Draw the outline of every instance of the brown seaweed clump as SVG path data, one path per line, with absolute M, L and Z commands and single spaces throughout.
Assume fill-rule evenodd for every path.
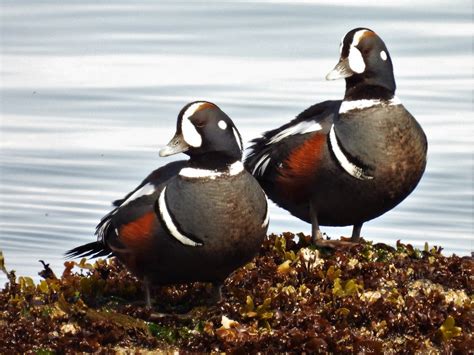
M 142 285 L 114 259 L 87 263 L 66 262 L 62 276 L 58 279 L 45 263 L 41 275 L 46 278 L 37 285 L 28 277 L 16 277 L 14 272 L 7 272 L 0 254 L 0 269 L 8 273 L 9 281 L 0 293 L 0 353 L 25 352 L 42 353 L 93 351 L 105 352 L 158 350 L 192 352 L 276 352 L 289 351 L 344 354 L 365 353 L 409 354 L 414 353 L 471 353 L 474 349 L 474 261 L 473 257 L 443 256 L 440 248 L 426 246 L 422 251 L 398 242 L 395 248 L 382 244 L 365 243 L 352 247 L 334 251 L 319 250 L 311 246 L 309 236 L 286 233 L 280 236 L 272 235 L 265 241 L 258 256 L 250 263 L 235 272 L 227 280 L 223 291 L 224 299 L 214 306 L 202 305 L 209 291 L 208 285 L 199 283 L 155 288 L 154 295 L 155 303 L 153 313 L 144 307 Z

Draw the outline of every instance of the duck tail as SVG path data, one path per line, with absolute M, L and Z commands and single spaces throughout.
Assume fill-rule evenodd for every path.
M 85 257 L 94 258 L 102 256 L 111 256 L 111 250 L 105 246 L 102 242 L 98 241 L 85 244 L 72 249 L 66 252 L 65 255 L 68 258 L 72 258 Z

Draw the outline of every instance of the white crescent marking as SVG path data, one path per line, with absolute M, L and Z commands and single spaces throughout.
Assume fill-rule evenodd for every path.
M 233 133 L 234 135 L 240 150 L 242 152 L 243 149 L 241 139 L 239 134 L 235 127 L 232 127 L 233 131 Z
M 172 236 L 180 242 L 185 245 L 192 246 L 201 246 L 201 243 L 197 243 L 187 237 L 181 233 L 180 233 L 178 229 L 174 224 L 172 220 L 171 216 L 168 210 L 165 199 L 165 194 L 166 188 L 165 186 L 159 197 L 159 211 L 165 225 L 169 231 Z
M 265 218 L 261 226 L 264 228 L 266 228 L 268 226 L 269 222 L 269 210 L 268 201 L 267 203 L 267 208 Z M 266 195 L 265 198 L 267 199 Z
M 330 143 L 334 154 L 339 163 L 346 172 L 350 175 L 360 180 L 369 180 L 374 178 L 365 174 L 363 169 L 357 166 L 350 162 L 343 152 L 338 144 L 336 135 L 334 125 L 331 128 L 329 135 Z

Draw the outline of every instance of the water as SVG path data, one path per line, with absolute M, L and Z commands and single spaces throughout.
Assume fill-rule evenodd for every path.
M 364 225 L 363 234 L 366 239 L 394 244 L 397 239 L 422 247 L 425 241 L 443 246 L 446 252 L 467 255 L 473 250 L 473 195 L 472 34 L 472 5 L 470 1 L 421 1 L 415 5 L 410 1 L 398 1 L 396 7 L 385 1 L 358 1 L 356 6 L 349 1 L 159 1 L 74 1 L 1 1 L 0 165 L 0 249 L 4 252 L 8 268 L 13 268 L 21 275 L 35 276 L 40 269 L 39 258 L 48 262 L 60 273 L 65 250 L 92 240 L 95 224 L 110 208 L 110 202 L 134 188 L 149 171 L 171 160 L 159 158 L 157 152 L 173 135 L 177 113 L 184 104 L 195 99 L 208 99 L 218 104 L 234 120 L 246 142 L 265 130 L 279 126 L 313 103 L 343 96 L 344 82 L 325 82 L 323 77 L 336 64 L 340 37 L 353 27 L 366 26 L 377 31 L 386 42 L 394 62 L 399 97 L 424 128 L 429 140 L 428 169 L 415 192 L 394 210 Z M 309 231 L 309 226 L 272 206 L 270 232 Z M 349 235 L 351 228 L 323 228 L 331 236 Z M 0 285 L 6 278 L 0 274 Z

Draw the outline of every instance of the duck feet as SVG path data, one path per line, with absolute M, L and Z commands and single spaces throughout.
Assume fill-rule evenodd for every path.
M 149 315 L 148 319 L 151 321 L 158 320 L 163 318 L 172 317 L 182 319 L 195 319 L 197 314 L 199 314 L 209 307 L 212 307 L 222 300 L 222 283 L 218 282 L 206 285 L 206 292 L 208 297 L 204 298 L 198 302 L 193 304 L 189 304 L 183 309 L 183 305 L 179 305 L 175 307 L 167 308 L 170 312 L 153 312 Z
M 200 318 L 207 308 L 208 307 L 201 306 L 197 306 L 192 308 L 185 313 L 168 312 L 153 312 L 148 316 L 148 320 L 151 321 L 157 321 L 166 318 L 171 318 L 185 320 L 189 320 L 196 319 Z
M 148 321 L 157 321 L 166 318 L 173 317 L 171 318 L 186 320 L 191 319 L 195 319 L 196 317 L 196 313 L 195 315 L 194 308 L 186 313 L 182 313 L 182 314 L 178 313 L 174 313 L 156 312 L 152 312 L 148 317 Z
M 353 227 L 352 236 L 349 238 L 341 237 L 341 240 L 334 240 L 324 239 L 321 231 L 319 228 L 319 224 L 316 215 L 312 213 L 312 241 L 315 246 L 323 248 L 329 248 L 334 249 L 338 248 L 340 249 L 345 248 L 349 248 L 356 245 L 360 244 L 362 240 L 360 234 L 363 223 L 355 224 Z
M 347 238 L 341 237 L 341 239 L 339 240 L 335 240 L 317 239 L 314 241 L 314 245 L 318 247 L 324 248 L 339 249 L 343 249 L 352 247 L 359 244 L 358 240 L 357 242 L 352 241 L 352 238 Z

